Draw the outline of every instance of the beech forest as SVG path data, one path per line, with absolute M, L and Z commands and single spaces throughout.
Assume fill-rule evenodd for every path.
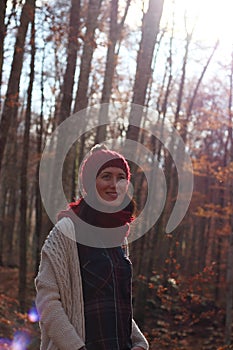
M 40 343 L 39 317 L 35 305 L 35 292 L 34 279 L 38 271 L 41 248 L 54 223 L 41 192 L 50 192 L 50 202 L 56 212 L 57 188 L 59 182 L 57 158 L 62 152 L 63 144 L 50 151 L 45 176 L 41 177 L 41 166 L 45 150 L 52 135 L 74 115 L 80 116 L 76 125 L 79 135 L 71 144 L 62 166 L 62 185 L 68 203 L 79 197 L 78 173 L 81 162 L 95 144 L 104 143 L 110 148 L 126 152 L 131 167 L 133 196 L 137 204 L 138 213 L 146 211 L 138 226 L 140 235 L 129 241 L 129 252 L 133 267 L 133 309 L 134 317 L 148 340 L 151 350 L 214 350 L 233 349 L 232 327 L 233 289 L 233 50 L 232 5 L 230 0 L 220 2 L 205 0 L 0 0 L 0 349 L 16 350 L 39 349 Z M 42 191 L 42 185 L 49 182 L 52 188 Z M 158 172 L 153 172 L 154 163 Z M 186 158 L 190 160 L 187 167 Z

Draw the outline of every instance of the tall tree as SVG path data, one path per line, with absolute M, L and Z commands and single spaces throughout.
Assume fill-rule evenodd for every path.
M 78 43 L 78 36 L 80 29 L 80 0 L 72 0 L 71 3 L 69 15 L 69 24 L 68 41 L 66 55 L 67 53 L 66 62 L 66 67 L 62 89 L 61 93 L 62 97 L 59 111 L 58 112 L 58 117 L 57 124 L 62 123 L 65 119 L 69 117 L 71 113 L 71 107 L 73 99 L 73 93 L 75 73 L 77 64 L 77 57 L 79 44 Z M 57 199 L 57 186 L 56 175 L 59 167 L 63 165 L 63 170 L 66 175 L 65 180 L 63 184 L 65 193 L 69 199 L 71 199 L 72 187 L 72 164 L 71 153 L 69 153 L 65 161 L 64 165 L 59 163 L 59 156 L 63 147 L 60 137 L 58 135 L 56 148 L 56 152 L 53 172 L 54 176 L 54 179 L 51 190 L 51 202 L 56 203 Z M 50 223 L 48 221 L 48 228 L 50 227 Z
M 94 50 L 96 49 L 95 34 L 96 29 L 98 24 L 98 18 L 102 1 L 103 0 L 90 0 L 88 6 L 88 11 L 86 25 L 86 32 L 84 38 L 84 43 L 82 56 L 81 58 L 80 71 L 77 90 L 75 101 L 74 109 L 74 113 L 86 108 L 88 105 L 88 95 L 89 79 L 91 71 L 91 63 L 93 58 Z M 83 153 L 85 141 L 85 135 L 81 136 L 79 151 L 79 165 L 83 157 Z M 73 186 L 72 194 L 74 197 L 75 193 L 76 183 L 75 184 L 76 172 L 76 168 L 74 167 L 73 181 L 72 188 Z M 74 148 L 74 157 L 76 157 L 76 151 Z M 82 130 L 84 126 L 80 125 L 80 129 Z
M 142 22 L 142 34 L 137 59 L 137 63 L 132 102 L 133 102 L 130 113 L 129 122 L 129 126 L 127 132 L 127 138 L 138 141 L 140 129 L 134 126 L 135 121 L 140 126 L 142 115 L 142 109 L 139 109 L 136 105 L 144 106 L 146 99 L 147 90 L 150 78 L 151 78 L 151 68 L 154 52 L 157 37 L 159 30 L 159 26 L 163 8 L 163 0 L 156 1 L 154 0 L 150 0 L 147 12 L 144 14 Z M 143 325 L 144 319 L 144 313 L 147 288 L 149 280 L 149 275 L 146 271 L 146 279 L 140 282 L 137 288 L 135 296 L 135 316 L 140 325 Z M 146 266 L 145 270 L 148 270 L 150 262 L 150 257 L 147 257 L 144 262 Z M 147 247 L 148 245 L 145 240 L 144 246 Z
M 101 100 L 101 104 L 106 104 L 110 102 L 110 99 L 112 90 L 114 74 L 117 61 L 116 44 L 120 39 L 125 20 L 127 15 L 130 3 L 130 0 L 127 0 L 124 13 L 120 22 L 118 22 L 118 15 L 119 7 L 118 0 L 111 0 L 110 26 L 107 55 L 105 69 L 103 87 Z M 106 137 L 106 124 L 104 125 L 100 125 L 97 129 L 95 140 L 95 143 L 103 142 Z M 102 121 L 108 113 L 107 105 L 100 108 L 99 118 L 101 124 Z
M 228 255 L 227 262 L 226 285 L 226 309 L 225 332 L 225 342 L 227 345 L 231 344 L 232 330 L 232 318 L 233 296 L 233 215 L 231 210 L 230 212 L 230 218 L 229 222 L 231 230 L 229 240 Z M 228 134 L 225 147 L 224 165 L 232 164 L 233 160 L 233 129 L 232 125 L 233 115 L 232 111 L 233 99 L 233 53 L 232 51 L 231 60 L 230 83 L 228 106 Z M 233 204 L 232 196 L 233 190 L 232 181 L 232 177 L 229 177 L 227 182 L 226 191 L 226 202 L 230 204 L 231 208 Z
M 71 3 L 70 13 L 69 32 L 68 36 L 67 57 L 66 68 L 62 90 L 62 98 L 59 116 L 59 124 L 63 121 L 70 116 L 73 92 L 74 81 L 76 66 L 78 47 L 78 35 L 80 28 L 80 0 L 72 0 Z
M 188 59 L 189 52 L 194 30 L 194 26 L 190 32 L 186 28 L 186 37 L 185 48 L 182 67 L 181 70 L 181 75 L 177 94 L 175 111 L 174 116 L 174 123 L 173 121 L 174 128 L 177 128 L 179 123 L 183 125 L 183 120 L 180 120 L 180 114 L 182 111 L 182 104 L 184 97 L 184 91 L 186 79 Z M 168 192 L 167 196 L 168 200 L 166 202 L 165 207 L 163 213 L 165 220 L 170 214 L 174 205 L 176 199 L 177 189 L 177 183 L 176 168 L 174 167 L 173 158 L 169 152 L 165 152 L 165 171 L 167 182 L 167 192 Z M 179 145 L 176 144 L 176 141 L 172 134 L 169 147 L 173 150 L 173 154 L 175 154 L 175 149 L 179 151 Z M 177 152 L 177 159 L 181 158 Z M 167 246 L 167 251 L 169 251 L 171 247 Z M 169 239 L 167 242 L 171 242 Z
M 90 0 L 88 6 L 88 11 L 86 23 L 86 32 L 84 38 L 84 42 L 83 51 L 81 59 L 80 70 L 78 85 L 75 101 L 74 109 L 74 113 L 83 109 L 87 107 L 88 103 L 88 94 L 89 78 L 91 70 L 91 64 L 93 56 L 94 50 L 96 49 L 95 34 L 96 29 L 98 24 L 98 17 L 102 1 L 103 0 Z
M 36 168 L 35 189 L 35 228 L 34 243 L 35 269 L 35 275 L 37 274 L 40 261 L 41 242 L 42 216 L 42 203 L 40 193 L 39 180 L 40 162 L 40 158 L 42 150 L 43 135 L 44 115 L 44 103 L 45 99 L 44 88 L 45 79 L 44 75 L 45 49 L 44 46 L 43 50 L 41 70 L 41 80 L 40 84 L 41 102 L 40 114 L 36 122 L 36 140 L 37 140 L 36 144 L 38 159 Z
M 35 26 L 34 22 L 35 10 L 35 6 L 33 9 L 33 16 L 31 28 L 31 58 L 30 71 L 29 84 L 27 94 L 27 102 L 25 118 L 25 124 L 23 141 L 22 158 L 21 164 L 20 183 L 20 214 L 19 245 L 20 243 L 19 250 L 20 254 L 19 265 L 19 299 L 21 310 L 25 311 L 26 302 L 27 268 L 27 237 L 28 229 L 27 218 L 28 196 L 28 170 L 27 172 L 29 155 L 30 143 L 30 132 L 31 116 L 32 94 L 34 80 L 35 70 Z
M 15 254 L 13 254 L 13 242 L 15 223 L 17 203 L 18 181 L 15 176 L 15 174 L 18 170 L 17 153 L 18 148 L 17 145 L 17 124 L 10 128 L 11 137 L 9 142 L 7 142 L 5 153 L 6 153 L 3 163 L 3 167 L 1 175 L 0 190 L 1 195 L 0 218 L 0 258 L 1 264 L 8 266 L 15 266 L 16 264 Z
M 225 342 L 228 346 L 229 345 L 231 344 L 232 332 L 232 317 L 233 297 L 233 267 L 232 269 L 233 261 L 233 233 L 231 233 L 229 239 L 229 244 L 228 257 L 227 266 L 226 287 L 226 310 L 225 331 Z
M 0 172 L 1 170 L 2 162 L 7 139 L 8 132 L 11 124 L 15 122 L 17 117 L 18 106 L 19 96 L 19 86 L 23 63 L 23 59 L 25 50 L 25 41 L 29 23 L 33 20 L 33 11 L 35 4 L 35 0 L 26 0 L 21 12 L 20 23 L 17 34 L 14 50 L 13 60 L 7 90 L 0 123 Z
M 5 17 L 7 0 L 0 0 L 0 96 L 1 94 L 2 75 L 3 60 L 4 46 L 5 30 L 6 32 L 5 23 Z M 0 102 L 0 108 L 1 106 L 1 100 Z
M 133 96 L 132 103 L 137 104 L 143 106 L 145 102 L 148 84 L 151 76 L 151 67 L 157 35 L 159 31 L 160 20 L 162 15 L 164 0 L 150 0 L 147 12 L 144 14 L 142 22 L 142 34 L 141 38 L 140 45 L 137 57 L 137 63 L 135 79 L 133 91 Z M 139 134 L 139 129 L 134 126 L 135 121 L 139 126 L 141 119 L 142 115 L 138 113 L 139 109 L 132 107 L 130 115 L 129 126 L 127 132 L 127 138 L 137 141 Z

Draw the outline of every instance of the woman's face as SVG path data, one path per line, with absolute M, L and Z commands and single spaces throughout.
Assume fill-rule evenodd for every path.
M 128 183 L 125 172 L 121 168 L 115 167 L 107 167 L 101 171 L 98 175 L 96 179 L 96 187 L 97 193 L 103 202 L 111 206 L 119 206 L 123 201 L 128 188 Z

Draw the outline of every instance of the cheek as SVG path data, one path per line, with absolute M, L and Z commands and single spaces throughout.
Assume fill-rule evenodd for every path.
M 106 184 L 99 180 L 99 181 L 96 182 L 96 189 L 98 192 L 99 193 L 100 193 L 106 188 Z
M 121 192 L 122 192 L 126 193 L 128 189 L 128 182 L 124 180 L 120 181 L 119 181 L 117 185 L 117 189 Z

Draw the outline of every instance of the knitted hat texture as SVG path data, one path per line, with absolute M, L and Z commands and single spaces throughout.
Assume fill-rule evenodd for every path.
M 125 172 L 127 181 L 129 181 L 131 175 L 129 166 L 126 160 L 122 155 L 117 152 L 108 149 L 103 145 L 97 145 L 92 148 L 89 156 L 84 160 L 81 167 L 80 178 L 83 189 L 84 189 L 86 193 L 91 186 L 92 188 L 95 183 L 96 178 L 101 171 L 108 167 L 116 167 L 121 169 Z

